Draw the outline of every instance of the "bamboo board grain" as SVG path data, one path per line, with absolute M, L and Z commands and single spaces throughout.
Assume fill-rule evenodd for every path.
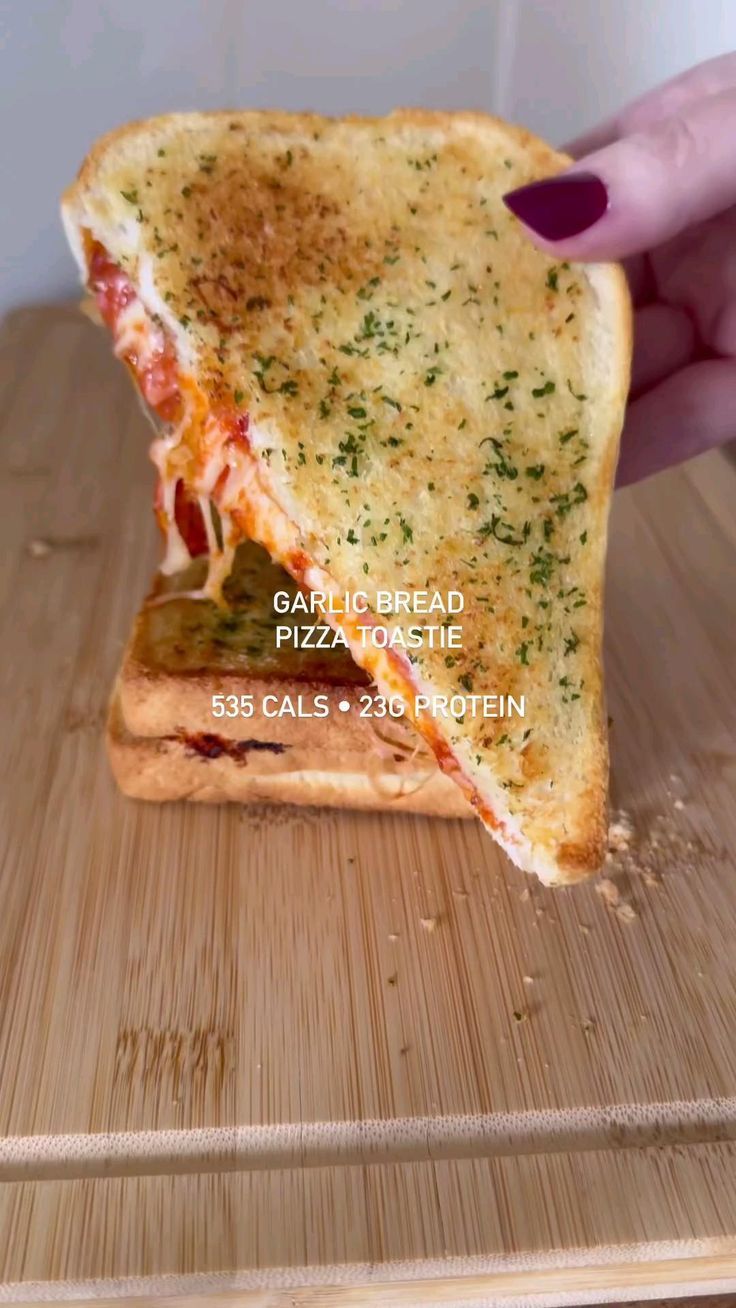
M 552 893 L 516 871 L 475 825 L 402 816 L 133 804 L 117 795 L 105 764 L 101 725 L 122 645 L 156 557 L 146 425 L 105 340 L 70 307 L 21 311 L 5 325 L 1 361 L 0 593 L 3 602 L 0 999 L 0 1298 L 230 1291 L 255 1303 L 483 1302 L 542 1294 L 549 1303 L 697 1288 L 736 1288 L 736 976 L 733 957 L 736 744 L 733 653 L 736 468 L 716 454 L 618 496 L 612 523 L 606 647 L 613 758 L 612 803 L 630 813 L 635 838 L 611 863 L 608 901 L 594 885 Z

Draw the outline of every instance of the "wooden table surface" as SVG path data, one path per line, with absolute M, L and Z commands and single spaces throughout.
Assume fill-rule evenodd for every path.
M 255 1305 L 574 1303 L 736 1289 L 736 801 L 736 700 L 734 696 L 736 468 L 716 453 L 616 497 L 611 533 L 606 648 L 613 761 L 612 800 L 634 829 L 628 842 L 620 832 L 602 883 L 553 892 L 515 870 L 475 823 L 309 810 L 133 804 L 114 790 L 101 739 L 107 700 L 124 640 L 157 558 L 147 426 L 105 339 L 71 307 L 20 310 L 5 324 L 0 355 L 3 776 L 0 827 L 0 1298 L 163 1296 L 170 1304 L 186 1293 Z

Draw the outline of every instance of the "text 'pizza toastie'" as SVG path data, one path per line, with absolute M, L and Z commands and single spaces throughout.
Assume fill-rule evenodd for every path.
M 239 541 L 249 536 L 305 587 L 331 597 L 330 621 L 383 693 L 397 696 L 437 758 L 514 861 L 549 883 L 574 881 L 598 868 L 604 852 L 608 761 L 601 671 L 602 591 L 608 510 L 628 379 L 631 313 L 623 274 L 617 267 L 557 263 L 534 248 L 501 201 L 502 193 L 563 166 L 566 161 L 527 133 L 484 116 L 406 110 L 375 121 L 260 112 L 174 115 L 127 126 L 96 144 L 63 201 L 64 223 L 86 284 L 161 428 L 152 453 L 161 476 L 159 514 L 168 538 L 165 570 L 178 570 L 189 557 L 176 500 L 184 495 L 206 536 L 210 571 L 203 593 L 217 596 Z M 464 599 L 462 648 L 366 644 L 357 627 L 372 622 L 398 634 L 424 620 L 404 613 L 356 615 L 344 601 L 349 593 L 459 591 Z M 487 692 L 525 698 L 526 717 L 505 722 L 463 713 L 447 718 L 417 707 L 417 698 Z

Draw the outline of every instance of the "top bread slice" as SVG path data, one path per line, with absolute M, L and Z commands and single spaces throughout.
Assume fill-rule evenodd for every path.
M 220 514 L 209 526 L 213 585 L 222 577 L 237 539 L 250 535 L 307 587 L 330 593 L 338 605 L 354 591 L 461 591 L 464 600 L 462 648 L 376 649 L 362 644 L 354 614 L 336 613 L 355 658 L 384 690 L 401 696 L 408 714 L 513 860 L 548 883 L 572 882 L 599 868 L 605 847 L 607 754 L 601 667 L 602 593 L 608 510 L 628 380 L 631 311 L 622 271 L 614 267 L 558 262 L 536 250 L 501 202 L 504 191 L 559 170 L 567 161 L 527 133 L 480 114 L 405 110 L 374 121 L 261 112 L 174 115 L 124 127 L 96 144 L 62 203 L 65 226 L 84 275 L 114 330 L 117 348 L 168 427 L 153 453 L 164 479 L 163 513 L 175 542 L 172 489 L 178 479 Z M 480 692 L 525 698 L 525 718 L 447 717 L 414 708 L 415 693 L 467 697 Z M 438 619 L 373 615 L 393 633 Z

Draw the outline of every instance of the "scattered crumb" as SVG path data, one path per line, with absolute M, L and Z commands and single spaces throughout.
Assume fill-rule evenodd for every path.
M 530 898 L 530 890 L 527 886 L 521 893 L 519 897 L 521 902 L 527 902 Z
M 668 874 L 691 871 L 694 851 L 704 856 L 714 853 L 704 842 L 691 839 L 681 829 L 678 818 L 672 813 L 656 815 L 648 819 L 645 829 L 635 830 L 632 821 L 624 811 L 618 811 L 613 816 L 609 829 L 609 846 L 605 861 L 606 871 L 610 876 L 615 876 L 634 892 L 637 878 L 649 889 L 661 888 Z M 686 808 L 685 800 L 678 796 L 671 799 L 675 814 L 681 814 Z M 681 779 L 674 773 L 669 776 L 672 783 L 678 783 Z
M 421 917 L 419 920 L 423 929 L 429 933 L 433 932 L 436 928 L 438 923 L 438 917 Z
M 633 905 L 627 902 L 623 902 L 616 910 L 617 915 L 624 921 L 632 921 L 637 917 L 637 913 Z
M 32 539 L 27 546 L 27 551 L 32 558 L 43 558 L 47 556 L 51 553 L 51 547 L 49 543 L 41 539 Z
M 595 1033 L 596 1029 L 596 1019 L 589 1017 L 582 1021 L 581 1027 L 584 1033 L 587 1034 Z
M 469 898 L 469 891 L 462 889 L 453 889 L 452 894 L 458 898 L 465 899 Z
M 396 972 L 387 978 L 388 985 L 393 986 L 397 986 L 398 976 Z
M 606 877 L 599 881 L 595 887 L 597 892 L 604 900 L 607 906 L 614 911 L 621 920 L 630 921 L 638 916 L 632 905 L 622 899 L 620 890 L 612 880 Z
M 624 810 L 620 810 L 610 824 L 608 832 L 608 840 L 609 852 L 618 852 L 628 850 L 634 835 L 634 830 L 632 822 L 629 816 Z
M 528 1020 L 529 1014 L 527 1010 L 513 1010 L 513 1017 L 516 1023 L 522 1023 Z
M 395 932 L 390 932 L 388 935 L 388 940 L 395 943 L 399 938 L 399 934 Z
M 620 893 L 616 885 L 608 878 L 604 878 L 596 884 L 596 890 L 608 905 L 614 908 L 617 907 L 620 901 Z
M 400 1047 L 399 1051 L 402 1056 L 407 1054 L 410 1050 L 411 1046 L 407 1044 Z
M 583 923 L 579 923 L 578 926 L 581 933 L 585 935 L 589 935 L 591 930 L 590 926 Z
M 524 975 L 523 980 L 524 984 L 529 985 L 534 984 L 534 977 L 530 975 Z

